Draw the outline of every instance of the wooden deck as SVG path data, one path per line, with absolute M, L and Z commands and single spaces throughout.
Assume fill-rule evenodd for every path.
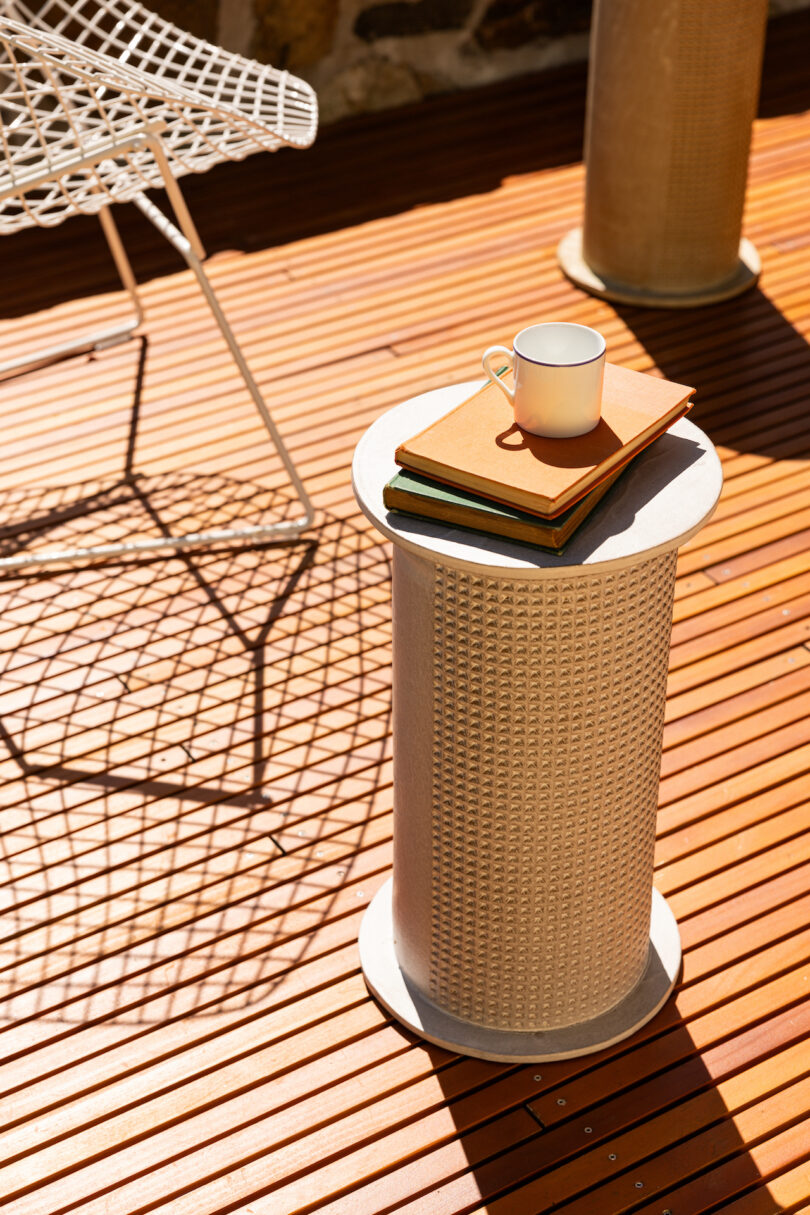
M 0 973 L 0 1196 L 7 1215 L 209 1215 L 537 1213 L 679 1215 L 810 1211 L 810 776 L 810 349 L 810 16 L 800 13 L 772 25 L 745 226 L 765 261 L 760 288 L 726 305 L 685 313 L 617 309 L 583 295 L 559 275 L 553 249 L 581 212 L 584 73 L 580 66 L 329 129 L 311 152 L 257 158 L 189 183 L 188 196 L 212 255 L 211 272 L 319 508 L 321 524 L 306 543 L 5 578 L 0 584 L 0 771 L 4 849 Z M 550 1066 L 504 1066 L 455 1057 L 403 1033 L 367 996 L 355 941 L 364 907 L 388 874 L 391 856 L 390 552 L 357 512 L 348 475 L 354 443 L 379 412 L 425 388 L 476 376 L 481 348 L 547 316 L 585 321 L 605 331 L 612 360 L 700 386 L 694 416 L 720 447 L 727 483 L 715 519 L 681 553 L 666 730 L 656 879 L 680 921 L 686 961 L 676 998 L 637 1036 L 600 1055 Z M 121 216 L 145 285 L 146 339 L 1 385 L 0 551 L 193 523 L 256 519 L 285 506 L 286 492 L 194 284 L 135 216 Z M 0 344 L 7 353 L 92 324 L 121 306 L 95 225 L 76 220 L 57 231 L 4 239 Z

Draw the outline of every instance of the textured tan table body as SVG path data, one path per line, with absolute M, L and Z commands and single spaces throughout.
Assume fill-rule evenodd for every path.
M 394 726 L 394 925 L 400 964 L 425 995 L 452 1014 L 491 1027 L 544 1030 L 594 1017 L 617 1003 L 638 982 L 647 963 L 656 815 L 676 551 L 596 575 L 568 570 L 557 579 L 496 578 L 470 573 L 394 550 Z
M 584 224 L 579 251 L 583 264 L 571 274 L 579 282 L 586 267 L 594 276 L 590 286 L 608 297 L 677 303 L 720 298 L 750 285 L 756 275 L 741 266 L 740 243 L 751 129 L 756 112 L 767 10 L 767 0 L 596 0 L 592 25 L 585 145 L 586 177 Z M 571 241 L 561 247 L 561 260 L 566 271 L 573 267 Z

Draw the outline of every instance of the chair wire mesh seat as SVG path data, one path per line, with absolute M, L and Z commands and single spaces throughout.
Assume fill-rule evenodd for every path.
M 0 236 L 31 227 L 54 227 L 75 214 L 97 214 L 121 279 L 133 302 L 135 316 L 124 325 L 105 329 L 0 365 L 0 381 L 77 353 L 106 348 L 128 339 L 144 319 L 135 277 L 111 213 L 111 203 L 133 202 L 192 268 L 268 433 L 286 469 L 304 513 L 298 518 L 236 529 L 222 529 L 68 550 L 18 554 L 0 559 L 0 569 L 218 543 L 295 537 L 312 524 L 314 512 L 306 491 L 202 266 L 205 252 L 176 179 L 187 173 L 204 171 L 221 162 L 285 146 L 307 148 L 315 138 L 318 117 L 316 96 L 308 85 L 290 74 L 225 51 L 184 31 L 129 0 L 47 0 L 35 6 L 18 0 L 0 0 Z M 164 187 L 175 216 L 171 219 L 144 192 L 155 187 Z

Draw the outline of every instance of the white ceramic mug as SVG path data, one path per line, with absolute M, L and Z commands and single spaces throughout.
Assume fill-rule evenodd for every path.
M 496 344 L 483 353 L 482 363 L 487 376 L 502 390 L 514 407 L 515 421 L 523 430 L 547 437 L 561 438 L 578 436 L 592 430 L 600 420 L 606 344 L 602 335 L 589 327 L 567 322 L 550 322 L 527 327 L 515 337 L 512 350 Z M 505 360 L 514 370 L 514 388 L 509 387 L 495 374 L 490 364 L 496 357 L 501 365 Z

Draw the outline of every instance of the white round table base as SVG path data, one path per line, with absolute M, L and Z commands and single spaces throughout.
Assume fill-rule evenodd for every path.
M 653 889 L 649 960 L 640 982 L 616 1006 L 590 1020 L 545 1031 L 517 1031 L 486 1027 L 451 1016 L 421 994 L 405 977 L 396 959 L 392 912 L 392 880 L 388 881 L 375 896 L 363 917 L 359 937 L 360 957 L 365 980 L 374 996 L 402 1024 L 430 1042 L 462 1054 L 500 1062 L 535 1062 L 568 1058 L 593 1053 L 627 1037 L 652 1018 L 663 1005 L 676 983 L 681 964 L 681 946 L 677 923 L 662 894 Z
M 729 278 L 702 291 L 683 294 L 658 293 L 635 288 L 600 277 L 585 260 L 582 248 L 582 229 L 578 228 L 569 232 L 561 241 L 557 251 L 558 261 L 566 276 L 589 293 L 615 302 L 642 307 L 677 308 L 690 308 L 717 303 L 740 294 L 757 283 L 761 268 L 760 256 L 749 238 L 742 238 L 739 247 L 739 260 L 735 273 Z

